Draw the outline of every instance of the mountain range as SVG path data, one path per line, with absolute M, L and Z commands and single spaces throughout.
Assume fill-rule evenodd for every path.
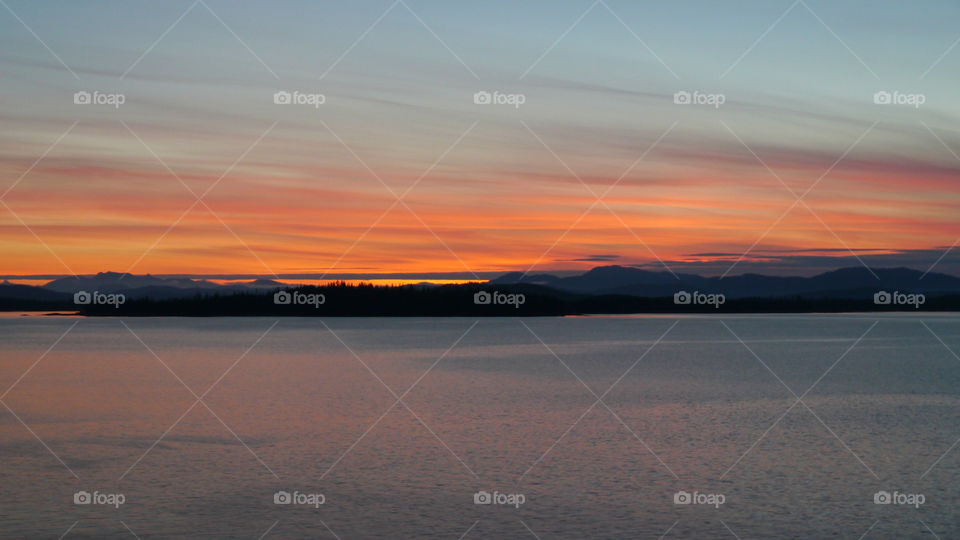
M 614 303 L 620 311 L 658 309 L 660 299 L 669 299 L 672 306 L 674 294 L 681 292 L 722 295 L 741 306 L 737 309 L 748 311 L 756 305 L 768 310 L 794 302 L 796 310 L 814 309 L 818 306 L 860 306 L 859 301 L 873 306 L 873 295 L 881 291 L 923 294 L 931 298 L 952 297 L 941 309 L 949 309 L 960 296 L 960 278 L 942 273 L 925 273 L 907 268 L 844 268 L 809 277 L 746 274 L 721 278 L 647 270 L 622 266 L 601 266 L 577 275 L 507 273 L 486 283 L 438 286 L 427 284 L 372 288 L 353 292 L 364 295 L 381 294 L 383 299 L 393 298 L 390 289 L 401 291 L 405 301 L 414 301 L 410 295 L 428 301 L 427 289 L 442 289 L 441 297 L 470 293 L 479 287 L 486 290 L 511 290 L 563 302 L 581 302 L 574 309 L 606 309 Z M 296 287 L 278 281 L 263 279 L 222 284 L 203 279 L 127 275 L 106 271 L 93 276 L 59 278 L 41 286 L 20 285 L 7 282 L 0 283 L 0 311 L 44 311 L 77 309 L 73 295 L 81 291 L 123 295 L 127 300 L 151 305 L 174 302 L 199 306 L 209 297 L 257 298 L 270 296 L 276 291 Z M 657 299 L 656 306 L 646 303 L 641 299 Z
M 41 286 L 22 285 L 5 282 L 0 283 L 0 309 L 25 309 L 25 303 L 57 304 L 72 301 L 74 294 L 81 291 L 109 294 L 121 293 L 130 299 L 139 299 L 168 300 L 194 297 L 198 295 L 229 295 L 254 292 L 264 292 L 285 287 L 283 283 L 267 279 L 260 279 L 239 283 L 221 284 L 201 279 L 179 278 L 166 278 L 147 275 L 140 276 L 113 272 L 104 272 L 91 276 L 65 277 L 54 280 Z
M 674 274 L 664 271 L 653 271 L 621 266 L 601 266 L 580 275 L 561 277 L 549 274 L 524 275 L 518 272 L 509 273 L 490 281 L 494 284 L 536 284 L 563 291 L 591 295 L 622 295 L 653 298 L 670 296 L 679 291 L 698 291 L 711 294 L 722 293 L 728 298 L 772 298 L 797 296 L 815 298 L 862 298 L 882 290 L 929 294 L 947 294 L 960 292 L 960 278 L 940 273 L 925 273 L 907 268 L 880 268 L 871 270 L 864 267 L 839 269 L 810 277 L 787 277 L 752 274 L 724 277 L 705 277 L 693 274 Z

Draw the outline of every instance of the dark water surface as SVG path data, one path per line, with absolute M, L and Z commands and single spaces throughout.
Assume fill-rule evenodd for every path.
M 960 538 L 960 319 L 955 314 L 852 315 L 482 319 L 154 319 L 0 318 L 0 493 L 0 538 L 23 538 L 145 538 L 468 538 Z M 74 494 L 83 491 L 120 505 L 74 503 Z M 711 504 L 674 504 L 680 490 Z M 481 490 L 509 504 L 474 504 Z M 889 491 L 895 504 L 874 504 L 875 493 Z M 277 491 L 290 492 L 295 504 L 274 504 Z

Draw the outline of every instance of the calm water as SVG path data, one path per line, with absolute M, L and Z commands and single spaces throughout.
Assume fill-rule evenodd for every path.
M 334 319 L 325 320 L 273 319 L 142 319 L 0 318 L 0 393 L 8 409 L 0 406 L 0 537 L 9 538 L 123 538 L 319 538 L 861 538 L 960 538 L 960 447 L 951 448 L 960 437 L 960 362 L 938 338 L 960 355 L 960 315 L 908 315 L 487 319 Z M 323 495 L 322 506 L 274 504 L 276 491 Z M 478 491 L 521 494 L 523 505 L 473 504 Z M 74 493 L 83 490 L 103 497 L 122 493 L 122 506 L 74 504 Z M 922 506 L 874 504 L 875 492 L 923 496 Z M 723 500 L 723 505 L 673 504 L 679 490 Z

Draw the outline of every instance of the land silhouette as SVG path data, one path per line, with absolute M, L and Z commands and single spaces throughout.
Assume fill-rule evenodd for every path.
M 225 284 L 198 279 L 124 275 L 110 272 L 89 276 L 59 278 L 39 287 L 0 282 L 0 310 L 76 312 L 87 316 L 540 316 L 648 313 L 719 313 L 903 311 L 960 311 L 960 278 L 940 273 L 924 273 L 908 268 L 845 268 L 809 277 L 789 277 L 746 274 L 721 278 L 653 271 L 621 266 L 602 266 L 576 276 L 510 273 L 485 282 L 446 285 L 422 284 L 392 286 L 339 282 L 321 286 L 293 286 L 267 279 Z

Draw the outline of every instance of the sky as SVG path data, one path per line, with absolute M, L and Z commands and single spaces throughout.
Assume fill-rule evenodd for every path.
M 108 270 L 141 274 L 264 275 L 431 274 L 466 277 L 509 271 L 571 271 L 610 263 L 718 275 L 754 271 L 800 275 L 842 266 L 902 266 L 960 273 L 960 157 L 960 4 L 952 1 L 697 1 L 539 0 L 474 2 L 417 0 L 252 2 L 245 0 L 1 1 L 0 9 L 0 276 L 89 274 Z M 94 104 L 76 103 L 76 92 L 89 92 Z

